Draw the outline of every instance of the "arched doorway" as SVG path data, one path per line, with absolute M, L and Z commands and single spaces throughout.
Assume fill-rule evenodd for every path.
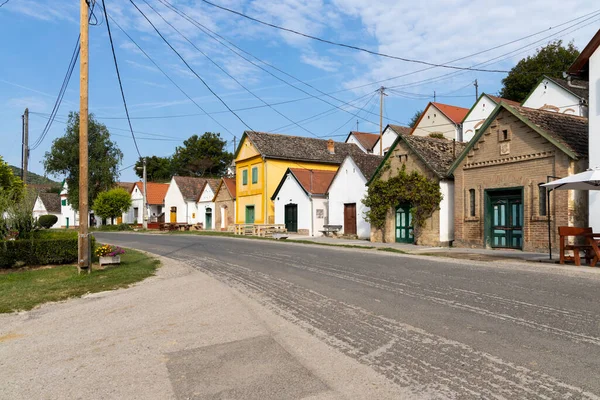
M 205 210 L 205 229 L 212 229 L 212 208 L 208 207 Z

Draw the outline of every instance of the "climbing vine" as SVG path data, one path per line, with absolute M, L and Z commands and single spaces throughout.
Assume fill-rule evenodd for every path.
M 379 176 L 370 185 L 366 196 L 362 203 L 370 209 L 365 214 L 366 218 L 375 228 L 384 229 L 388 211 L 403 203 L 411 203 L 411 212 L 413 219 L 414 234 L 417 239 L 420 235 L 420 229 L 426 221 L 439 206 L 442 199 L 439 183 L 428 178 L 416 171 L 407 173 L 404 164 L 396 175 L 384 181 Z

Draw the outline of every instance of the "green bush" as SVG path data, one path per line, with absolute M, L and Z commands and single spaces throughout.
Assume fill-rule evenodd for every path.
M 123 223 L 122 224 L 116 225 L 101 225 L 98 229 L 101 231 L 129 231 L 133 229 L 131 225 Z
M 38 223 L 42 228 L 49 229 L 58 221 L 58 217 L 54 215 L 43 215 L 38 218 Z
M 35 231 L 32 235 L 32 239 L 43 239 L 47 240 L 60 239 L 77 239 L 78 235 L 78 231 L 73 229 L 64 229 L 60 230 L 57 229 L 53 230 L 43 230 Z
M 21 266 L 51 265 L 73 263 L 77 261 L 78 257 L 78 241 L 76 232 L 69 232 L 71 237 L 67 237 L 51 239 L 32 239 L 8 241 L 0 241 L 0 268 L 9 268 Z M 92 236 L 92 254 L 95 244 L 95 240 Z

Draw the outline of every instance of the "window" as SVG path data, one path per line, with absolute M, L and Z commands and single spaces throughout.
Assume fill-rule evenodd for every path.
M 542 184 L 541 182 L 538 187 L 539 199 L 539 215 L 542 216 L 547 216 L 547 190 L 545 187 L 541 186 Z
M 133 210 L 134 218 L 135 219 L 137 220 L 139 216 L 139 211 L 137 207 L 136 206 Z
M 242 173 L 242 183 L 243 185 L 247 185 L 248 183 L 248 170 L 243 170 Z
M 68 205 L 67 204 L 67 200 L 66 199 L 62 199 L 61 201 L 61 205 L 64 206 Z
M 471 217 L 475 217 L 476 213 L 475 206 L 475 189 L 470 189 L 469 192 L 469 200 L 470 204 L 469 215 Z
M 258 183 L 258 167 L 253 167 L 252 170 L 252 184 L 254 184 Z
M 508 134 L 508 130 L 507 129 L 503 129 L 505 130 L 502 130 L 502 140 L 504 141 L 508 140 L 509 136 Z

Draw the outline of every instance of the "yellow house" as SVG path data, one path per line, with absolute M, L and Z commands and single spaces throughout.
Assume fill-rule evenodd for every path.
M 236 224 L 274 224 L 274 204 L 271 198 L 281 180 L 288 168 L 300 168 L 336 171 L 347 155 L 364 154 L 354 143 L 343 143 L 320 139 L 250 131 L 245 131 L 235 154 L 236 174 L 236 191 L 237 195 L 236 208 Z

